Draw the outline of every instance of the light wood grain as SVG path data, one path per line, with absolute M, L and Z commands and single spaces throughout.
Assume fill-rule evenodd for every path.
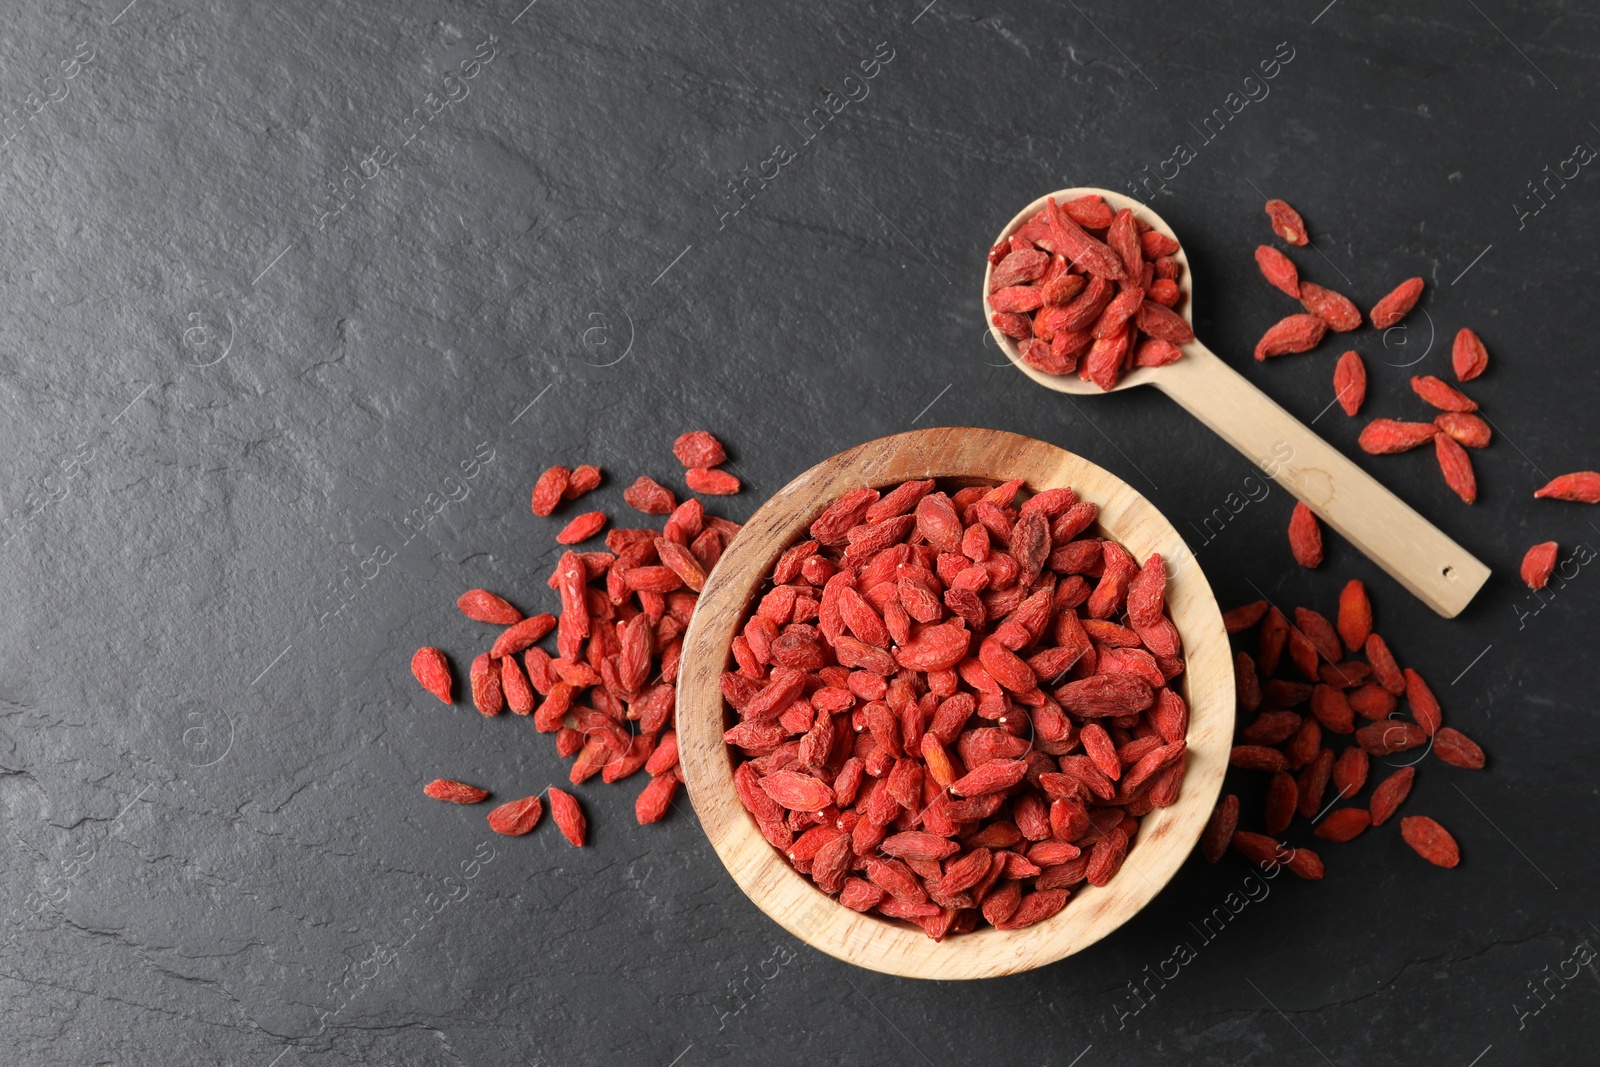
M 1183 359 L 1162 368 L 1137 368 L 1119 381 L 1116 390 L 1149 383 L 1163 391 L 1310 507 L 1326 523 L 1439 614 L 1451 618 L 1460 613 L 1487 580 L 1490 569 L 1276 403 L 1196 340 L 1185 346 Z M 1015 344 L 990 324 L 992 336 L 1013 363 L 1033 380 L 1057 391 L 1083 395 L 1101 394 L 1100 388 L 1073 375 L 1049 375 L 1022 363 Z M 1128 208 L 1158 231 L 1178 239 L 1163 219 L 1136 201 L 1102 188 L 1073 188 L 1050 194 L 1058 202 L 1095 193 L 1116 209 Z M 1178 284 L 1182 295 L 1177 311 L 1189 320 L 1192 301 L 1192 273 L 1183 250 L 1174 257 L 1185 266 Z M 1004 240 L 1046 204 L 1043 196 L 1018 213 L 998 238 Z M 983 276 L 986 299 L 992 267 Z
M 1055 446 L 1018 435 L 984 429 L 944 428 L 918 431 L 872 441 L 826 460 L 802 474 L 759 509 L 724 553 L 701 594 L 681 659 L 677 707 L 678 748 L 691 801 L 716 852 L 743 891 L 771 918 L 804 942 L 848 962 L 885 973 L 929 979 L 970 979 L 1017 973 L 1062 958 L 1097 941 L 1129 919 L 1167 883 L 1192 850 L 1217 799 L 1232 742 L 1235 700 L 1231 656 L 1219 609 L 1204 576 L 1178 533 L 1148 501 L 1111 473 Z M 1025 930 L 1003 932 L 987 927 L 935 943 L 911 925 L 851 911 L 821 893 L 764 840 L 734 791 L 731 754 L 721 739 L 727 725 L 718 679 L 730 663 L 730 643 L 779 552 L 797 540 L 820 512 L 843 492 L 859 486 L 888 487 L 908 479 L 931 477 L 958 480 L 1022 478 L 1031 491 L 1067 485 L 1100 505 L 1100 528 L 1141 560 L 1158 551 L 1170 562 L 1167 601 L 1185 647 L 1189 669 L 1174 683 L 1191 706 L 1188 767 L 1177 804 L 1148 815 L 1123 869 L 1105 888 L 1080 886 L 1060 915 Z

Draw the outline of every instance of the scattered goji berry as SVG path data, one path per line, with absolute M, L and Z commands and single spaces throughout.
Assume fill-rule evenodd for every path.
M 697 430 L 680 435 L 674 442 L 673 449 L 674 455 L 685 468 L 708 468 L 720 466 L 727 460 L 726 450 L 719 440 L 707 431 Z
M 1255 251 L 1255 260 L 1262 275 L 1269 283 L 1292 298 L 1299 299 L 1301 295 L 1300 283 L 1297 269 L 1292 261 L 1282 253 L 1271 246 L 1261 245 Z
M 1288 244 L 1296 246 L 1305 246 L 1309 241 L 1306 228 L 1299 213 L 1282 199 L 1269 199 L 1265 205 L 1265 211 L 1269 218 L 1273 231 Z
M 1420 856 L 1437 867 L 1451 868 L 1458 866 L 1460 859 L 1459 848 L 1453 836 L 1432 818 L 1425 816 L 1409 816 L 1401 819 L 1401 833 L 1407 844 Z
M 452 680 L 447 660 L 443 652 L 436 648 L 425 646 L 415 652 L 411 662 L 412 673 L 419 683 L 429 692 L 446 704 L 452 703 Z
M 435 779 L 424 786 L 424 793 L 431 798 L 456 804 L 471 804 L 480 802 L 489 796 L 489 791 L 467 785 L 458 781 L 446 779 Z
M 1424 287 L 1423 278 L 1413 277 L 1403 282 L 1378 302 L 1372 309 L 1369 316 L 1372 323 L 1377 329 L 1387 329 L 1399 323 L 1415 305 L 1420 297 Z
M 1323 339 L 1328 327 L 1324 320 L 1312 314 L 1294 314 L 1284 318 L 1269 328 L 1255 346 L 1254 355 L 1257 361 L 1284 354 L 1305 352 L 1315 347 Z
M 1323 548 L 1320 525 L 1315 515 L 1305 503 L 1297 501 L 1293 510 L 1288 529 L 1288 537 L 1292 553 L 1297 563 L 1303 567 L 1315 569 L 1323 561 Z
M 1557 562 L 1559 547 L 1553 540 L 1535 545 L 1528 549 L 1521 564 L 1520 573 L 1522 579 L 1529 588 L 1535 591 L 1544 589 Z M 448 680 L 445 687 L 448 694 Z
M 1438 429 L 1434 424 L 1402 422 L 1386 418 L 1378 418 L 1371 421 L 1361 432 L 1358 443 L 1363 450 L 1370 454 L 1392 454 L 1409 450 L 1429 442 L 1437 435 Z
M 567 468 L 559 465 L 548 468 L 540 477 L 533 488 L 531 501 L 533 514 L 548 517 L 562 500 L 572 472 Z
M 551 814 L 554 821 L 564 836 L 576 847 L 582 847 L 585 842 L 587 822 L 576 798 L 556 787 L 552 786 L 548 789 Z
M 1580 471 L 1556 477 L 1535 492 L 1534 497 L 1541 499 L 1545 498 L 1586 503 L 1600 503 L 1600 472 L 1590 471 Z
M 1488 353 L 1482 341 L 1475 332 L 1468 328 L 1463 328 L 1458 331 L 1452 346 L 1452 367 L 1458 380 L 1465 382 L 1476 378 L 1482 374 L 1487 367 Z
M 685 475 L 686 483 L 692 491 L 706 495 L 730 495 L 738 493 L 741 487 L 739 479 L 732 474 L 718 469 L 698 468 L 690 468 Z
M 489 825 L 492 831 L 507 836 L 520 836 L 531 832 L 541 819 L 543 812 L 543 805 L 538 796 L 531 796 L 501 805 L 490 812 L 488 816 Z
M 1350 350 L 1342 354 L 1336 364 L 1334 374 L 1334 385 L 1338 402 L 1347 415 L 1355 416 L 1363 403 L 1367 387 L 1367 377 L 1364 362 L 1356 351 Z

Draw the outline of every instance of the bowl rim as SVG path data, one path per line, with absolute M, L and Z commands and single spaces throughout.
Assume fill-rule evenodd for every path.
M 1010 432 L 945 426 L 908 432 L 866 442 L 815 464 L 762 504 L 726 549 L 703 588 L 680 657 L 676 725 L 680 759 L 688 794 L 711 845 L 742 891 L 767 915 L 805 943 L 856 966 L 900 976 L 934 979 L 971 979 L 1017 973 L 1063 958 L 1098 941 L 1136 914 L 1168 883 L 1198 842 L 1220 792 L 1233 737 L 1235 706 L 1232 654 L 1217 603 L 1195 557 L 1174 527 L 1149 501 L 1116 475 L 1060 447 Z M 1021 476 L 1030 491 L 1068 485 L 1100 506 L 1100 528 L 1142 560 L 1158 550 L 1169 563 L 1168 610 L 1184 641 L 1186 665 L 1179 690 L 1190 706 L 1187 765 L 1179 802 L 1146 815 L 1124 866 L 1106 887 L 1078 886 L 1067 906 L 1050 920 L 1013 932 L 986 927 L 936 942 L 911 925 L 852 911 L 821 892 L 764 839 L 734 790 L 732 753 L 722 741 L 725 711 L 719 680 L 731 657 L 731 640 L 780 552 L 796 541 L 818 514 L 844 491 L 864 484 L 882 488 L 916 477 L 1001 479 Z

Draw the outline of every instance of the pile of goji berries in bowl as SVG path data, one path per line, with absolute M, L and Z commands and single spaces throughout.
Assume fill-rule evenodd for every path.
M 1144 371 L 1176 362 L 1195 334 L 1180 310 L 1188 295 L 1187 262 L 1179 243 L 1165 224 L 1128 198 L 1090 189 L 1069 189 L 1041 197 L 1010 221 L 989 253 L 984 282 L 984 307 L 993 337 L 1004 352 L 1037 381 L 1065 391 L 1078 391 L 1078 381 L 1105 390 L 1142 380 Z
M 1233 713 L 1231 665 L 1219 609 L 1177 533 L 1148 502 L 1113 475 L 1052 445 L 997 431 L 940 428 L 871 442 L 819 464 L 778 494 L 751 519 L 708 581 L 685 643 L 678 706 L 679 751 L 692 801 L 715 848 L 740 885 L 768 914 L 814 946 L 862 966 L 916 977 L 978 977 L 1027 969 L 1079 950 L 1121 924 L 1153 896 L 1192 849 L 1216 799 L 1227 758 Z

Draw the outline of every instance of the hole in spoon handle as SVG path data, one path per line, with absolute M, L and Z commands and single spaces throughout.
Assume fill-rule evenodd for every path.
M 1491 572 L 1485 565 L 1196 341 L 1185 347 L 1185 357 L 1164 368 L 1152 379 L 1156 385 L 1308 506 L 1329 526 L 1442 616 L 1454 617 L 1468 604 Z

